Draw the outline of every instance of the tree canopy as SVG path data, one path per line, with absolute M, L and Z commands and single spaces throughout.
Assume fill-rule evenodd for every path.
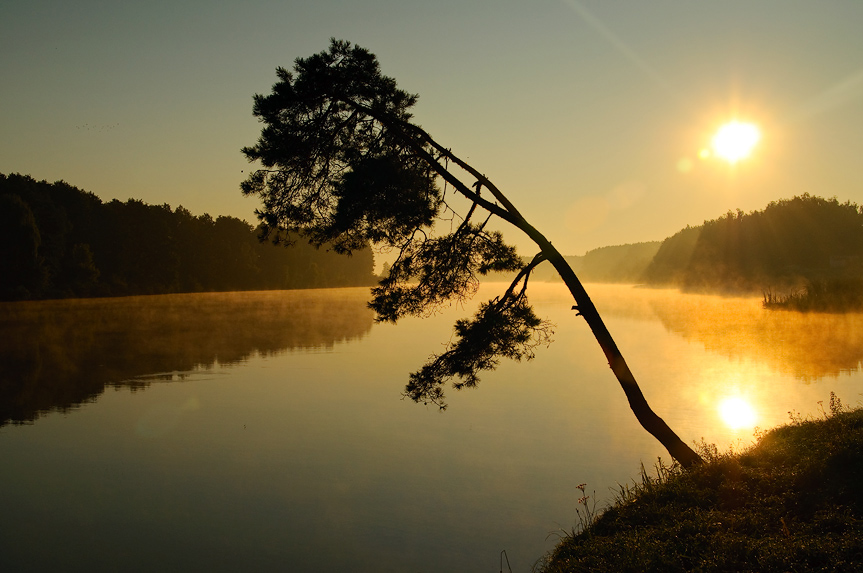
M 550 325 L 538 318 L 527 300 L 527 286 L 532 270 L 547 259 L 561 276 L 575 299 L 575 308 L 590 326 L 642 426 L 655 436 L 681 464 L 688 466 L 702 461 L 650 408 L 590 298 L 564 258 L 487 177 L 443 146 L 412 120 L 411 110 L 419 97 L 399 89 L 394 79 L 383 75 L 376 57 L 368 50 L 334 38 L 327 51 L 296 60 L 292 71 L 278 67 L 278 79 L 270 94 L 254 96 L 253 114 L 264 124 L 257 144 L 242 149 L 248 160 L 262 164 L 241 185 L 242 192 L 261 199 L 258 215 L 267 232 L 282 233 L 320 245 L 330 243 L 337 252 L 352 253 L 365 243 L 397 253 L 388 273 L 373 290 L 371 305 L 380 320 L 394 322 L 406 315 L 426 316 L 448 301 L 460 301 L 475 294 L 480 276 L 492 271 L 514 272 L 512 284 L 499 296 L 481 306 L 474 317 L 456 322 L 454 343 L 411 376 L 405 392 L 412 399 L 445 407 L 443 385 L 454 378 L 457 388 L 477 385 L 481 371 L 496 367 L 500 358 L 532 358 L 535 346 L 549 342 Z M 489 226 L 492 217 L 507 222 L 528 235 L 539 247 L 536 256 L 526 265 L 499 232 Z M 458 213 L 454 194 L 468 200 L 469 206 Z

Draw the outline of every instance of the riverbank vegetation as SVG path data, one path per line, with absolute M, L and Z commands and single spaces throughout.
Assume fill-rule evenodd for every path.
M 863 466 L 863 409 L 848 410 L 833 393 L 822 419 L 803 419 L 792 413 L 792 423 L 757 435 L 757 444 L 741 452 L 718 452 L 715 447 L 702 445 L 700 453 L 707 463 L 684 471 L 658 463 L 655 477 L 643 470 L 639 483 L 621 487 L 614 505 L 595 516 L 589 496 L 580 498 L 579 523 L 536 568 L 543 573 L 625 571 L 748 571 L 771 572 L 804 571 L 847 571 L 863 569 L 863 489 L 858 485 Z
M 784 294 L 768 290 L 763 293 L 763 304 L 765 308 L 804 311 L 830 312 L 851 311 L 863 311 L 863 278 L 850 278 L 846 277 L 827 280 L 810 280 L 802 289 L 796 289 Z
M 98 197 L 62 181 L 50 183 L 19 174 L 0 175 L 0 300 L 59 298 L 212 291 L 257 290 L 369 285 L 374 282 L 372 250 L 359 248 L 350 259 L 299 241 L 287 248 L 259 241 L 260 230 L 237 218 L 225 216 L 194 215 L 181 206 L 173 209 L 168 205 L 150 205 L 138 200 L 102 202 Z

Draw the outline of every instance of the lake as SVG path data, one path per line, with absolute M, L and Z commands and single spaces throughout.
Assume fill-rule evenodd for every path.
M 406 377 L 450 339 L 452 322 L 472 309 L 454 307 L 428 319 L 408 319 L 396 325 L 374 324 L 366 288 L 242 293 L 220 293 L 0 304 L 0 571 L 250 571 L 499 571 L 504 550 L 513 571 L 527 571 L 575 523 L 581 482 L 601 506 L 613 499 L 614 491 L 667 454 L 637 423 L 599 348 L 561 284 L 534 283 L 529 293 L 538 313 L 555 323 L 554 343 L 526 363 L 504 362 L 474 389 L 447 392 L 447 411 L 401 399 Z M 822 417 L 833 391 L 848 405 L 858 405 L 863 384 L 863 314 L 799 314 L 761 309 L 760 299 L 694 295 L 617 285 L 586 285 L 654 410 L 688 443 L 704 440 L 724 449 L 751 445 L 755 431 L 787 422 L 790 415 Z M 502 293 L 503 284 L 486 284 L 474 302 Z

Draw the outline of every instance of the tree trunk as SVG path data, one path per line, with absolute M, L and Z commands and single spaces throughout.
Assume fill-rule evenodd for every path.
M 422 128 L 406 123 L 401 123 L 404 141 L 440 175 L 466 197 L 519 228 L 533 240 L 560 275 L 575 300 L 577 309 L 587 323 L 605 355 L 611 368 L 627 397 L 630 407 L 640 424 L 664 446 L 672 457 L 685 468 L 703 463 L 702 458 L 681 440 L 659 416 L 649 406 L 621 353 L 580 281 L 564 258 L 550 242 L 520 214 L 518 210 L 490 180 L 431 138 Z M 479 196 L 479 186 L 475 192 L 464 184 L 429 154 L 420 142 L 407 135 L 406 131 L 419 135 L 420 139 L 476 178 L 479 183 L 488 189 L 501 206 L 488 201 Z M 393 122 L 382 119 L 385 124 L 393 126 Z
M 576 302 L 576 308 L 587 323 L 604 353 L 612 370 L 619 382 L 628 400 L 630 407 L 640 424 L 664 446 L 672 457 L 685 468 L 703 463 L 702 458 L 679 438 L 664 421 L 649 406 L 625 360 L 583 286 L 561 254 L 543 237 L 542 251 L 561 276 Z

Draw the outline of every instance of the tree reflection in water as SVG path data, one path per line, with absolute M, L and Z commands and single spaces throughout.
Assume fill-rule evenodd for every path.
M 373 323 L 373 314 L 366 306 L 367 288 L 232 293 L 207 293 L 118 298 L 0 303 L 0 425 L 27 422 L 50 410 L 65 410 L 100 396 L 106 386 L 143 388 L 156 380 L 182 380 L 189 372 L 238 363 L 255 354 L 269 355 L 294 349 L 326 349 L 341 341 L 365 337 Z M 597 306 L 610 316 L 649 321 L 659 319 L 666 330 L 703 345 L 710 352 L 765 365 L 773 371 L 809 381 L 858 370 L 863 360 L 863 313 L 834 314 L 763 310 L 759 299 L 682 294 L 673 290 L 634 288 L 628 285 L 604 285 L 595 289 Z M 537 285 L 536 301 L 556 300 L 565 294 L 560 284 Z
M 640 288 L 629 285 L 591 285 L 600 311 L 610 316 L 645 321 L 659 320 L 667 331 L 701 344 L 706 350 L 729 358 L 750 360 L 780 374 L 790 375 L 807 382 L 859 370 L 863 361 L 863 313 L 809 313 L 763 309 L 761 296 L 728 296 L 682 293 L 675 289 Z
M 294 349 L 328 349 L 338 342 L 360 338 L 370 332 L 374 314 L 367 308 L 368 288 L 186 294 L 102 299 L 88 299 L 3 303 L 0 307 L 0 425 L 28 422 L 51 410 L 67 410 L 99 396 L 107 386 L 143 388 L 155 380 L 183 379 L 188 372 L 241 362 L 255 354 L 270 355 Z
M 765 365 L 775 372 L 794 376 L 805 381 L 813 381 L 825 377 L 835 377 L 844 372 L 856 371 L 863 360 L 863 313 L 807 313 L 763 309 L 759 299 L 696 295 L 679 295 L 674 305 L 663 304 L 659 298 L 651 303 L 657 316 L 667 330 L 698 341 L 708 350 L 732 358 L 745 358 Z

